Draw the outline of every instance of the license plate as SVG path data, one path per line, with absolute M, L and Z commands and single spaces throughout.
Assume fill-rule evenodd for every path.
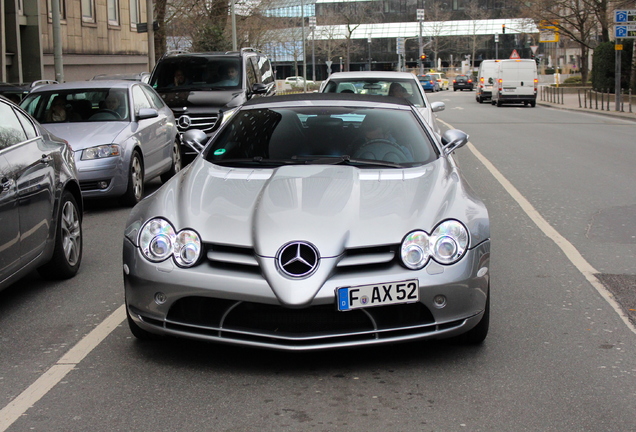
M 337 289 L 338 311 L 345 311 L 362 308 L 395 304 L 411 303 L 419 301 L 419 284 L 417 279 L 404 281 L 383 283 L 350 287 L 342 287 Z
M 509 92 L 514 91 L 517 89 L 515 88 L 504 88 L 504 92 Z

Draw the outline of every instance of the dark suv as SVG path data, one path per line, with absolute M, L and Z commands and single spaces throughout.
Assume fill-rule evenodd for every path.
M 151 75 L 149 83 L 161 96 L 165 102 L 173 111 L 179 132 L 182 133 L 190 129 L 200 129 L 209 135 L 220 125 L 224 112 L 242 105 L 254 96 L 273 96 L 276 91 L 275 79 L 269 59 L 263 54 L 252 48 L 242 48 L 240 52 L 168 53 L 159 60 Z M 184 151 L 191 150 L 183 146 Z
M 458 75 L 454 78 L 453 83 L 453 88 L 456 92 L 459 88 L 462 92 L 465 89 L 472 91 L 474 86 L 472 76 L 464 75 Z

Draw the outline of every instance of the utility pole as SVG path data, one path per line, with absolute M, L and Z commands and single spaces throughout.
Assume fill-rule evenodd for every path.
M 51 0 L 51 6 L 53 33 L 54 57 L 55 80 L 60 83 L 64 82 L 62 47 L 60 16 L 60 0 Z
M 154 21 L 154 8 L 152 0 L 146 0 L 147 29 L 148 47 L 149 72 L 152 72 L 155 64 L 155 57 L 154 34 L 154 29 L 153 25 Z

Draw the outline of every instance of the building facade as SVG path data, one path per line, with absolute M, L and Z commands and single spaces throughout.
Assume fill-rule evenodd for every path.
M 60 0 L 60 36 L 64 81 L 85 80 L 99 74 L 135 73 L 149 70 L 147 33 L 138 33 L 138 23 L 146 23 L 146 3 L 142 0 Z M 0 70 L 2 82 L 17 83 L 26 83 L 42 79 L 55 80 L 54 55 L 53 19 L 51 0 L 0 0 L 1 17 L 0 24 Z

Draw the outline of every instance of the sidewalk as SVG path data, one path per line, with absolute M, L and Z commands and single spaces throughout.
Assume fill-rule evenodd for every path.
M 563 93 L 557 92 L 553 94 L 549 94 L 545 92 L 540 87 L 537 101 L 538 105 L 561 109 L 604 115 L 636 121 L 636 96 L 632 97 L 631 112 L 630 112 L 630 105 L 628 101 L 623 102 L 622 111 L 615 111 L 615 100 L 614 95 L 609 95 L 610 99 L 608 102 L 608 95 L 598 95 L 598 98 L 589 99 L 589 94 L 587 95 L 583 92 L 576 92 Z M 550 91 L 554 91 L 553 87 Z

